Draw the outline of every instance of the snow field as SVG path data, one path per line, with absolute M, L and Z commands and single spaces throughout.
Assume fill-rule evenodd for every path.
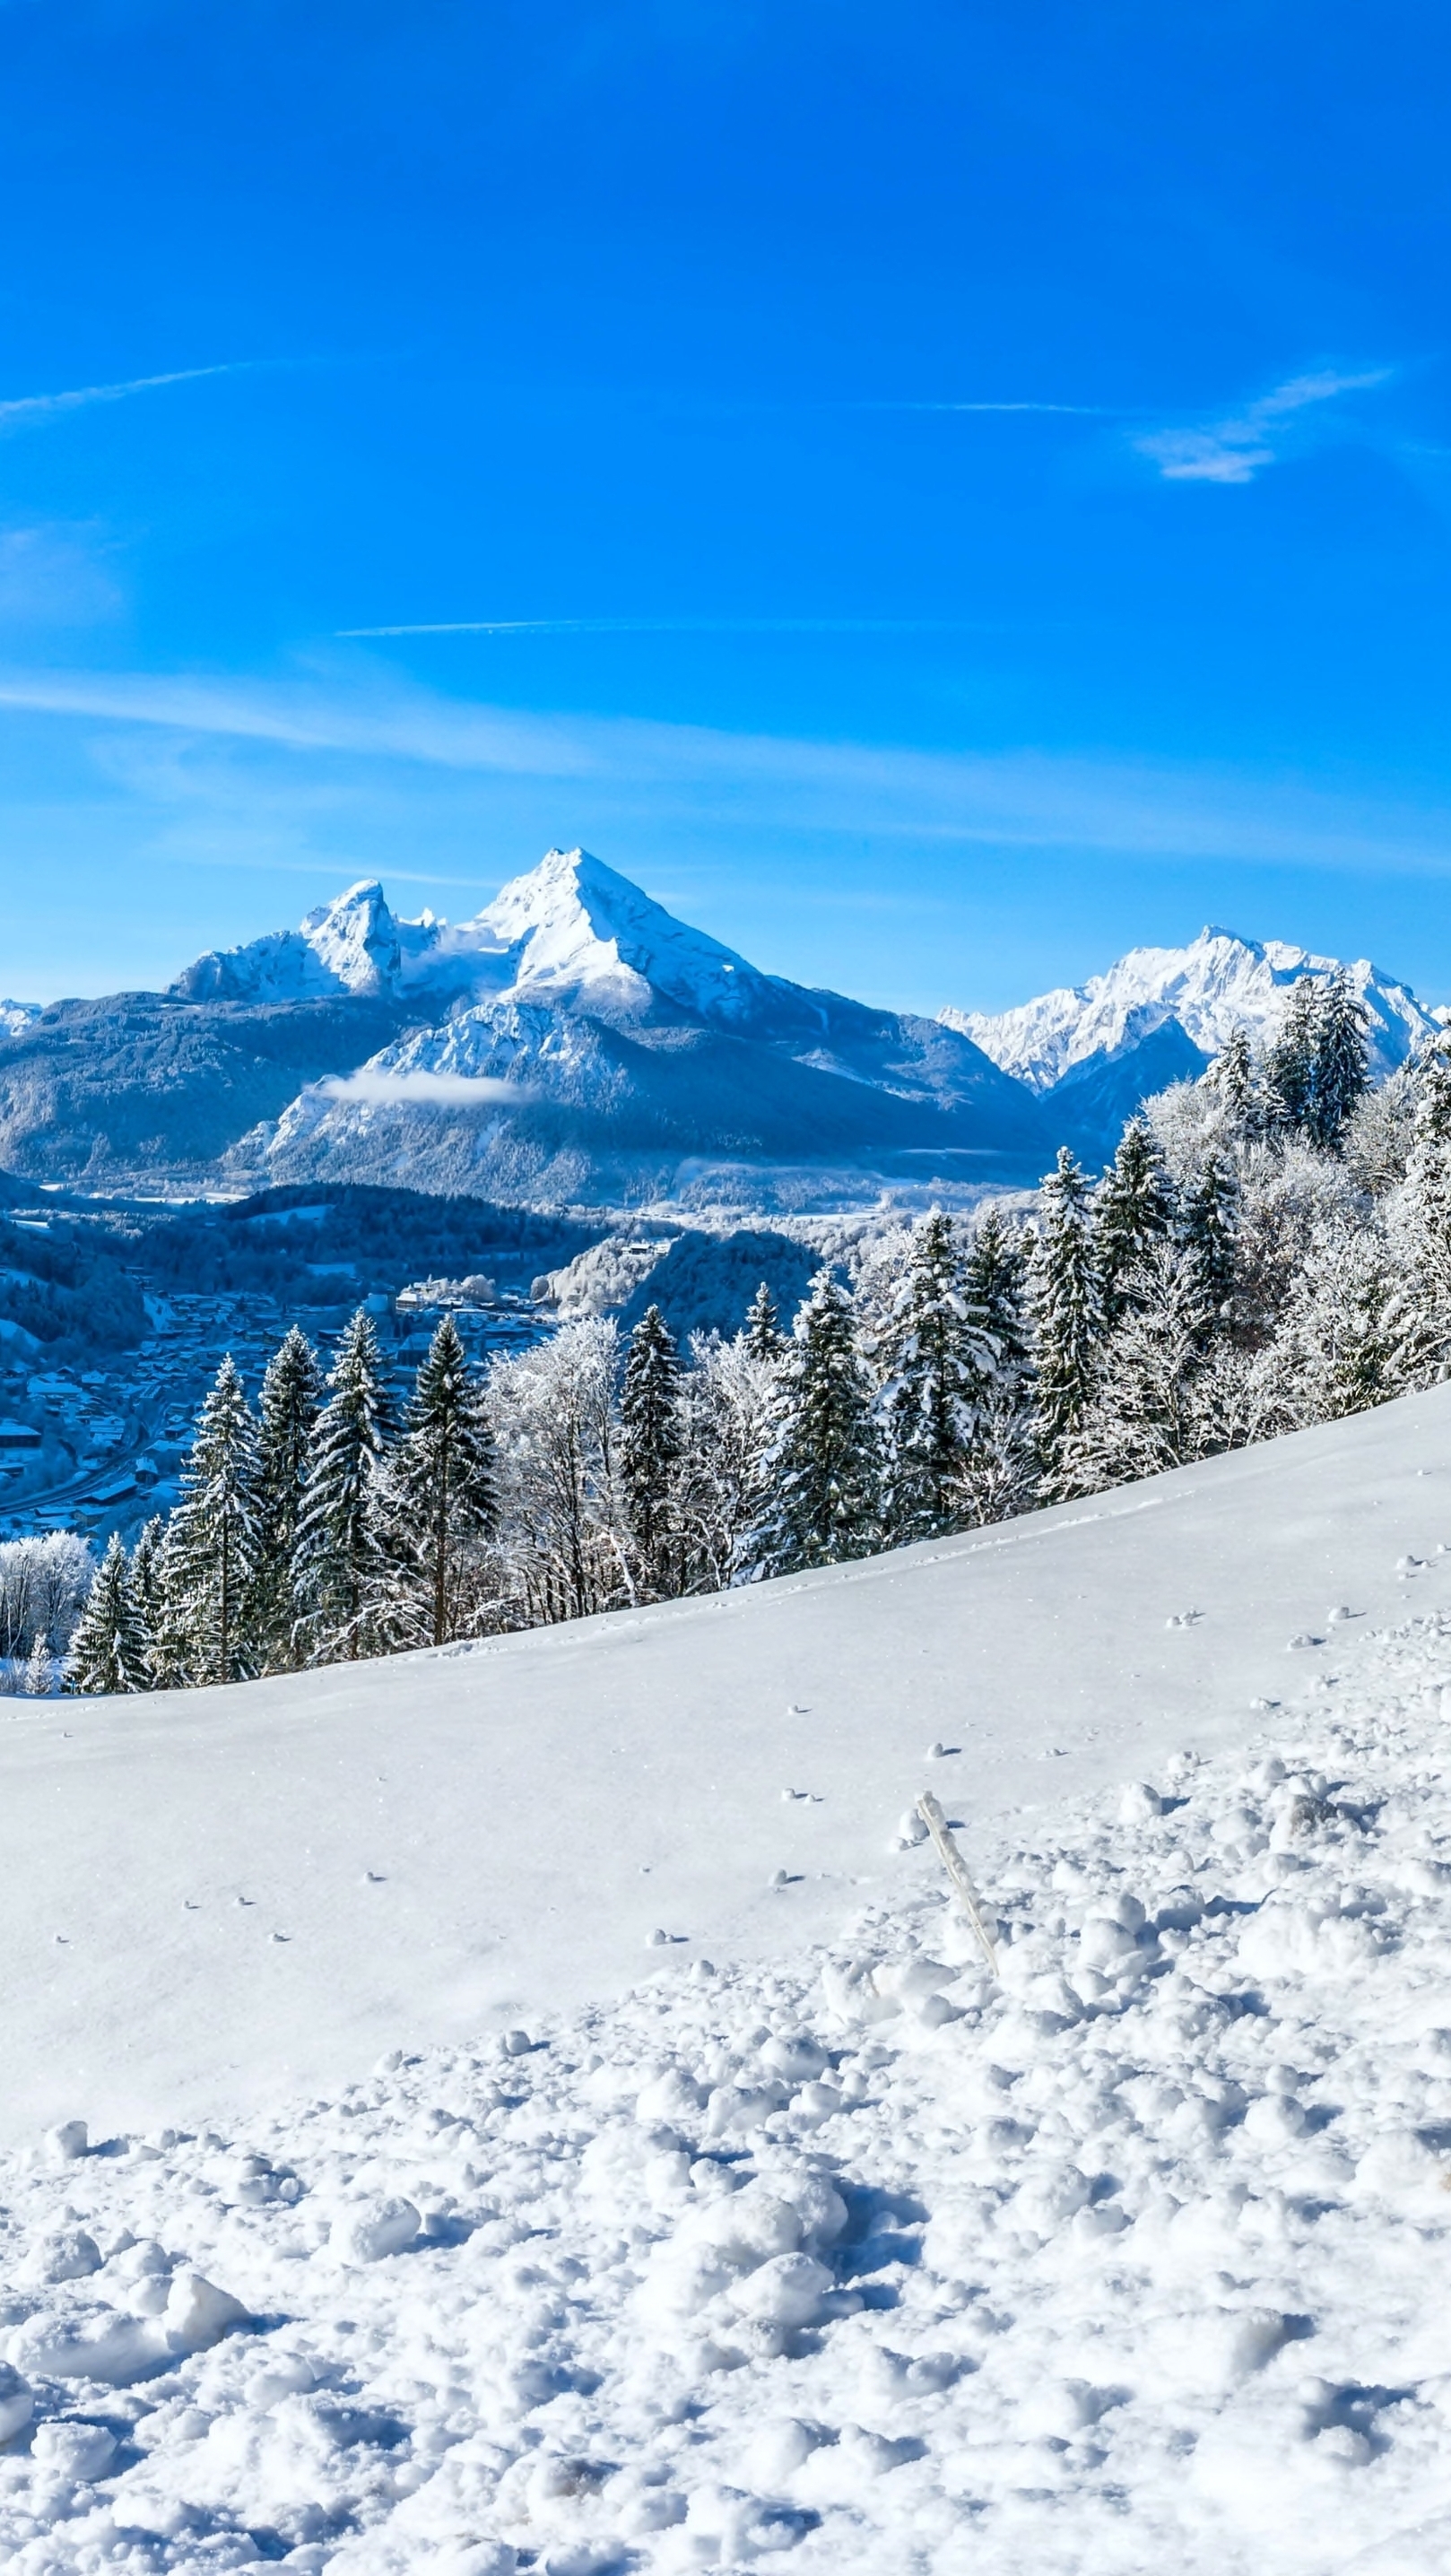
M 344 2084 L 389 2048 L 446 2046 L 616 1997 L 653 1962 L 682 1977 L 698 1957 L 767 1963 L 822 1938 L 920 1864 L 891 1847 L 928 1782 L 970 1829 L 964 1844 L 974 1874 L 994 1820 L 1022 1807 L 1147 1776 L 1178 1746 L 1231 1750 L 1364 1627 L 1451 1598 L 1451 1386 L 1000 1527 L 807 1576 L 451 1649 L 257 1683 L 116 1701 L 0 1701 L 0 1955 L 7 1960 L 0 2145 L 81 2115 L 98 2135 L 217 2123 Z
M 840 1939 L 760 1964 L 659 1974 L 619 2001 L 469 2045 L 387 2056 L 368 2081 L 266 2117 L 87 2143 L 72 2125 L 2 2163 L 0 2551 L 17 2576 L 283 2566 L 348 2576 L 670 2576 L 774 2566 L 846 2576 L 1123 2576 L 1172 2564 L 1195 2576 L 1442 2575 L 1451 2545 L 1451 2360 L 1444 2324 L 1451 2237 L 1451 1617 L 1434 1609 L 1385 1631 L 1348 1621 L 1256 1743 L 1202 1759 L 1185 1744 L 1145 1780 L 1096 1789 L 969 1839 L 1003 1970 L 996 1986 L 922 1848 L 895 1861 L 897 1896 L 861 1910 Z

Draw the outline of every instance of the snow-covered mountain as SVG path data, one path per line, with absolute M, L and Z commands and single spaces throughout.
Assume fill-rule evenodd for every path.
M 0 2555 L 22 2576 L 194 2576 L 291 2564 L 305 2576 L 885 2576 L 1143 2576 L 1444 2576 L 1451 2525 L 1444 2278 L 1451 2247 L 1451 1799 L 1445 1767 L 1448 1557 L 1437 1554 L 1451 1398 L 1448 1387 L 1107 1495 L 872 1561 L 446 1650 L 143 1700 L 33 1702 L 0 1733 L 7 2081 L 0 2099 Z M 913 1811 L 928 1787 L 956 1820 L 993 1946 L 989 1962 Z
M 663 1002 L 720 1025 L 742 1026 L 780 1017 L 782 1000 L 798 989 L 765 975 L 716 939 L 681 923 L 634 885 L 585 851 L 553 849 L 538 867 L 508 882 L 494 901 L 468 920 L 453 925 L 426 910 L 414 920 L 394 915 L 378 881 L 364 881 L 309 913 L 296 931 L 276 932 L 231 950 L 207 953 L 183 971 L 170 990 L 181 999 L 241 1001 L 302 999 L 347 993 L 435 1003 L 458 994 L 585 1004 L 612 1017 L 657 1017 Z
M 882 1010 L 765 972 L 717 939 L 680 921 L 613 869 L 579 849 L 553 851 L 465 922 L 396 916 L 377 882 L 361 882 L 292 929 L 196 959 L 166 992 L 0 1008 L 0 1164 L 49 1180 L 155 1187 L 346 1179 L 488 1195 L 528 1204 L 670 1202 L 788 1209 L 870 1202 L 885 1188 L 946 1196 L 982 1182 L 1032 1182 L 1062 1142 L 1097 1161 L 1142 1097 L 1201 1068 L 1236 1024 L 1271 1029 L 1297 976 L 1331 973 L 1335 960 L 1210 929 L 1184 949 L 1137 949 L 1104 974 L 995 1016 L 946 1010 L 937 1020 Z M 1405 986 L 1361 960 L 1351 971 L 1369 1013 L 1375 1071 L 1382 1076 L 1441 1024 Z
M 582 851 L 553 851 L 469 921 L 398 917 L 375 882 L 361 883 L 290 930 L 196 959 L 166 992 L 53 1003 L 0 1043 L 0 1161 L 47 1179 L 199 1186 L 324 1176 L 484 1193 L 530 1204 L 677 1197 L 768 1206 L 870 1200 L 889 1182 L 950 1189 L 954 1183 L 1033 1178 L 1053 1143 L 1033 1095 L 959 1032 L 765 974 L 719 941 L 680 922 L 623 877 Z
M 1237 1025 L 1259 1038 L 1277 1028 L 1293 984 L 1305 975 L 1323 980 L 1340 962 L 1284 943 L 1247 941 L 1221 928 L 1207 927 L 1184 948 L 1137 948 L 1077 988 L 1059 988 L 998 1015 L 946 1010 L 943 1022 L 971 1037 L 993 1061 L 1043 1094 L 1131 1053 L 1173 1021 L 1205 1062 L 1221 1048 Z M 1382 1078 L 1424 1040 L 1439 1033 L 1440 1022 L 1405 986 L 1363 958 L 1350 965 L 1351 978 L 1367 1012 L 1373 1069 Z
M 237 1161 L 276 1180 L 371 1178 L 544 1201 L 725 1195 L 769 1204 L 813 1195 L 826 1171 L 933 1183 L 1028 1175 L 1050 1141 L 1033 1097 L 960 1032 L 764 974 L 722 943 L 685 925 L 588 853 L 554 851 L 467 924 L 394 924 L 376 887 L 359 888 L 294 935 L 377 991 L 419 1004 L 452 990 L 452 1002 L 389 1042 L 343 1079 L 332 1075 L 304 1090 L 269 1131 L 244 1139 Z M 225 963 L 230 987 L 272 972 L 273 947 L 265 942 Z

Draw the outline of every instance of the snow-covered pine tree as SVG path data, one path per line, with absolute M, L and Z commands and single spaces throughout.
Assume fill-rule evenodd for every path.
M 1265 1117 L 1253 1047 L 1248 1032 L 1242 1024 L 1237 1024 L 1202 1079 L 1215 1091 L 1240 1134 L 1248 1139 L 1263 1132 Z
M 405 1436 L 392 1464 L 391 1483 L 398 1523 L 413 1568 L 423 1633 L 435 1646 L 459 1634 L 463 1568 L 473 1552 L 492 1534 L 499 1512 L 496 1456 L 479 1373 L 472 1367 L 453 1318 L 445 1314 L 437 1328 L 407 1409 Z
M 1023 1372 L 1029 1357 L 1029 1329 L 1025 1306 L 1028 1265 L 1026 1253 L 996 1208 L 989 1207 L 972 1233 L 963 1264 L 963 1288 L 970 1316 L 993 1355 L 992 1374 L 994 1381 Z
M 51 1697 L 54 1677 L 54 1665 L 49 1636 L 44 1630 L 38 1628 L 22 1678 L 22 1693 L 28 1697 Z
M 259 1543 L 257 1431 L 239 1373 L 228 1354 L 199 1414 L 195 1439 L 181 1470 L 181 1498 L 170 1524 L 165 1552 L 168 1613 L 184 1638 L 189 1680 L 220 1685 L 252 1676 L 258 1665 L 249 1619 Z
M 848 1296 L 825 1267 L 817 1274 L 795 1320 L 793 1344 L 781 1367 L 774 1410 L 775 1434 L 770 1461 L 772 1496 L 768 1545 L 770 1563 L 776 1572 L 827 1564 L 868 1554 L 878 1541 L 878 1459 L 869 1383 L 857 1352 L 854 1313 Z
M 893 1543 L 902 1544 L 960 1526 L 962 1513 L 958 1492 L 977 1426 L 979 1402 L 997 1354 L 977 1319 L 968 1294 L 963 1257 L 950 1219 L 934 1210 L 913 1229 L 911 1251 L 878 1345 L 878 1415 L 881 1437 L 882 1530 Z
M 1390 1202 L 1385 1221 L 1407 1291 L 1419 1308 L 1426 1341 L 1422 1372 L 1427 1383 L 1451 1373 L 1451 1053 L 1443 1042 L 1432 1049 L 1418 1069 L 1412 1144 L 1404 1180 Z
M 200 1677 L 193 1667 L 194 1643 L 190 1632 L 178 1548 L 178 1515 L 174 1510 L 165 1523 L 148 1574 L 151 1684 L 156 1689 L 187 1688 Z
M 384 1463 L 397 1434 L 396 1416 L 371 1317 L 361 1308 L 344 1330 L 326 1381 L 331 1394 L 316 1424 L 310 1445 L 295 1557 L 294 1594 L 302 1659 L 314 1665 L 387 1651 L 397 1633 L 401 1568 L 390 1538 Z
M 1133 1116 L 1125 1127 L 1113 1162 L 1092 1194 L 1094 1254 L 1106 1327 L 1116 1320 L 1126 1300 L 1120 1283 L 1143 1265 L 1152 1247 L 1168 1236 L 1174 1211 L 1171 1183 L 1153 1131 L 1143 1116 Z
M 1036 1232 L 1029 1227 L 1016 1239 L 997 1208 L 989 1207 L 974 1229 L 963 1264 L 963 1283 L 970 1316 L 991 1358 L 974 1389 L 974 1429 L 958 1489 L 958 1510 L 967 1526 L 984 1526 L 1028 1510 L 1036 1499 L 1041 1467 L 1037 1453 L 1031 1385 L 1030 1334 L 1026 1303 L 1031 1254 L 1036 1248 Z
M 1414 1115 L 1415 1142 L 1417 1146 L 1430 1143 L 1451 1144 L 1451 1039 L 1442 1038 L 1430 1046 L 1416 1064 L 1414 1074 L 1416 1097 Z
M 680 1588 L 679 1549 L 673 1504 L 682 1444 L 681 1371 L 676 1346 L 657 1305 L 652 1303 L 634 1326 L 627 1347 L 620 1406 L 619 1475 L 624 1507 L 646 1597 L 668 1598 Z
M 1139 1267 L 1125 1283 L 1125 1302 L 1101 1349 L 1092 1395 L 1062 1439 L 1054 1486 L 1064 1496 L 1093 1493 L 1174 1467 L 1199 1454 L 1201 1427 L 1193 1393 L 1206 1317 L 1197 1262 L 1162 1240 L 1150 1247 Z
M 1321 988 L 1315 1020 L 1312 1095 L 1309 1123 L 1311 1135 L 1323 1150 L 1333 1150 L 1338 1144 L 1347 1120 L 1369 1086 L 1366 1013 L 1345 967 L 1338 967 Z
M 1314 977 L 1302 976 L 1294 984 L 1278 1034 L 1265 1055 L 1264 1086 L 1267 1125 L 1293 1131 L 1308 1130 L 1313 1117 L 1320 1014 L 1318 985 Z
M 1212 1151 L 1180 1195 L 1176 1232 L 1181 1246 L 1195 1260 L 1208 1330 L 1222 1329 L 1230 1323 L 1236 1283 L 1236 1254 L 1238 1231 L 1238 1194 L 1235 1180 L 1223 1157 Z
M 1081 1168 L 1068 1148 L 1060 1148 L 1055 1169 L 1041 1184 L 1038 1229 L 1033 1251 L 1030 1290 L 1034 1332 L 1036 1442 L 1049 1490 L 1053 1491 L 1062 1448 L 1091 1398 L 1103 1328 L 1101 1295 L 1095 1260 L 1087 1185 Z
M 131 1573 L 119 1534 L 114 1531 L 75 1630 L 66 1663 L 65 1688 L 73 1694 L 112 1695 L 139 1693 L 152 1687 L 148 1643 L 134 1597 Z
M 262 1669 L 272 1671 L 293 1669 L 299 1661 L 295 1641 L 294 1571 L 308 1463 L 324 1391 L 321 1364 L 305 1334 L 295 1325 L 290 1328 L 265 1371 L 259 1405 L 259 1541 L 251 1614 Z
M 149 1656 L 162 1615 L 165 1525 L 161 1514 L 153 1514 L 143 1526 L 137 1537 L 130 1559 L 131 1586 L 137 1614 L 145 1632 Z
M 780 1328 L 778 1310 L 767 1283 L 762 1281 L 747 1313 L 744 1336 L 746 1346 L 754 1359 L 773 1361 L 781 1357 L 787 1346 L 787 1341 Z

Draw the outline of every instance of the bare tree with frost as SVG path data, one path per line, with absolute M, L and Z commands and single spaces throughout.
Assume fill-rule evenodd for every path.
M 496 1362 L 489 1380 L 489 1409 L 500 1461 L 502 1512 L 500 1546 L 504 1593 L 527 1622 L 540 1624 L 590 1615 L 632 1599 L 630 1549 L 617 1482 L 617 1428 L 614 1406 L 618 1337 L 613 1320 L 588 1319 L 564 1326 L 547 1344 Z
M 682 1446 L 676 1485 L 675 1512 L 682 1554 L 682 1589 L 693 1594 L 724 1589 L 755 1578 L 764 1568 L 769 1552 L 762 1533 L 770 1498 L 769 1454 L 773 1436 L 773 1408 L 778 1378 L 787 1346 L 777 1332 L 768 1340 L 758 1331 L 759 1299 L 744 1332 L 730 1341 L 698 1336 L 692 1340 L 692 1365 L 684 1375 L 681 1388 Z

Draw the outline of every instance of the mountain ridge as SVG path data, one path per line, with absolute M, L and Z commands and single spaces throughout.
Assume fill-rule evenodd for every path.
M 1147 1094 L 1197 1074 L 1236 1024 L 1267 1035 L 1299 974 L 1329 975 L 1337 960 L 1210 926 L 1182 948 L 1136 948 L 1099 975 L 997 1014 L 893 1012 L 765 972 L 585 851 L 554 849 L 465 922 L 395 915 L 378 880 L 362 879 L 298 926 L 194 959 L 163 992 L 0 1008 L 0 1161 L 39 1180 L 97 1187 L 244 1188 L 314 1180 L 367 1182 L 510 1199 L 524 1205 L 673 1203 L 778 1209 L 868 1203 L 883 1191 L 912 1200 L 1034 1181 L 1061 1142 L 1093 1162 L 1111 1150 L 1124 1120 Z M 1349 971 L 1366 1005 L 1378 1078 L 1443 1027 L 1407 986 L 1361 959 Z
M 1282 942 L 1249 940 L 1212 924 L 1180 948 L 1143 947 L 1129 951 L 1102 973 L 1072 987 L 1059 987 L 997 1014 L 944 1009 L 942 1022 L 971 1037 L 1001 1067 L 1045 1095 L 1092 1060 L 1124 1056 L 1173 1019 L 1206 1062 L 1240 1025 L 1260 1039 L 1276 1028 L 1294 982 L 1306 975 L 1322 981 L 1344 962 L 1367 1013 L 1372 1069 L 1381 1079 L 1438 1031 L 1440 1024 L 1401 980 L 1388 976 L 1368 959 L 1341 961 Z

